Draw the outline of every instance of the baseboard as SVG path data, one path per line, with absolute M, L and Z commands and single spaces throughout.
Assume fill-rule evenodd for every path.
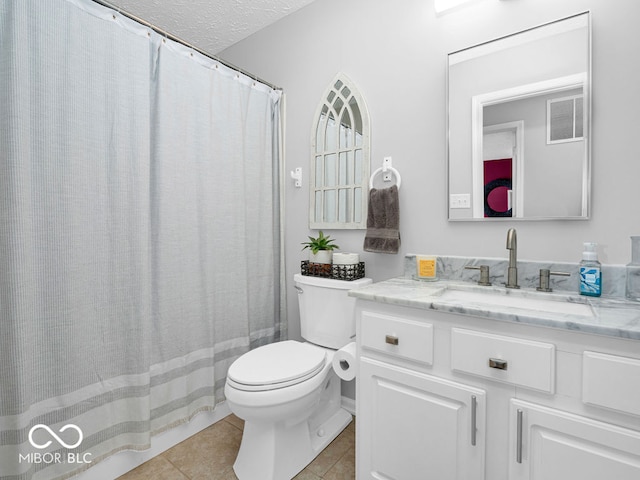
M 346 411 L 355 416 L 356 411 L 355 404 L 355 400 L 348 397 L 342 396 L 341 399 L 341 405 Z
M 73 477 L 74 480 L 92 480 L 98 478 L 106 480 L 113 480 L 133 469 L 222 419 L 231 413 L 229 408 L 225 402 L 220 402 L 212 412 L 202 412 L 193 417 L 189 422 L 155 436 L 151 440 L 151 447 L 144 451 L 126 451 L 120 452 L 98 463 L 87 470 Z

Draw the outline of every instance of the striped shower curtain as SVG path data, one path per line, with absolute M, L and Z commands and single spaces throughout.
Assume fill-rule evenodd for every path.
M 0 3 L 0 479 L 63 479 L 123 449 L 148 449 L 151 436 L 185 421 L 222 401 L 226 369 L 235 358 L 254 346 L 279 340 L 286 335 L 281 281 L 282 243 L 280 238 L 279 149 L 281 92 L 246 77 L 89 0 L 19 0 Z

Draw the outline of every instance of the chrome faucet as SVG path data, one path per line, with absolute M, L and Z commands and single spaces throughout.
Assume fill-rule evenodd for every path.
M 515 228 L 510 228 L 507 233 L 506 247 L 509 251 L 509 263 L 507 273 L 507 280 L 505 286 L 507 288 L 512 288 L 516 289 L 520 288 L 517 282 L 517 236 Z

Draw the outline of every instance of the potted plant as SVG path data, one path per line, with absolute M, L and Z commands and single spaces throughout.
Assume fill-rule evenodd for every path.
M 310 263 L 323 264 L 332 264 L 332 251 L 340 247 L 334 244 L 334 239 L 324 235 L 320 230 L 317 238 L 309 236 L 309 242 L 302 242 L 303 250 L 308 249 L 310 250 L 309 261 Z

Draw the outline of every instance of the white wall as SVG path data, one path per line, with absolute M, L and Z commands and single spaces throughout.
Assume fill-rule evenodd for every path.
M 391 156 L 403 179 L 400 195 L 402 248 L 398 255 L 363 254 L 368 275 L 377 281 L 402 274 L 404 253 L 493 257 L 506 257 L 506 230 L 513 225 L 518 229 L 519 258 L 529 260 L 580 261 L 583 240 L 599 242 L 602 263 L 625 264 L 630 260 L 630 235 L 640 235 L 640 143 L 636 140 L 640 127 L 637 115 L 640 108 L 640 3 L 636 0 L 484 0 L 436 17 L 430 0 L 319 0 L 221 53 L 222 57 L 284 88 L 287 98 L 286 172 L 302 166 L 305 180 L 301 189 L 294 188 L 293 181 L 286 180 L 286 231 L 287 275 L 290 280 L 307 254 L 299 246 L 309 233 L 308 224 L 310 136 L 314 112 L 325 88 L 339 70 L 344 72 L 358 85 L 368 104 L 372 125 L 372 170 L 381 165 L 383 156 Z M 589 9 L 592 13 L 593 61 L 593 152 L 592 217 L 587 221 L 452 223 L 447 221 L 446 182 L 446 65 L 449 52 Z M 364 231 L 330 230 L 343 251 L 362 251 Z M 288 309 L 291 338 L 299 337 L 297 298 L 290 283 Z

